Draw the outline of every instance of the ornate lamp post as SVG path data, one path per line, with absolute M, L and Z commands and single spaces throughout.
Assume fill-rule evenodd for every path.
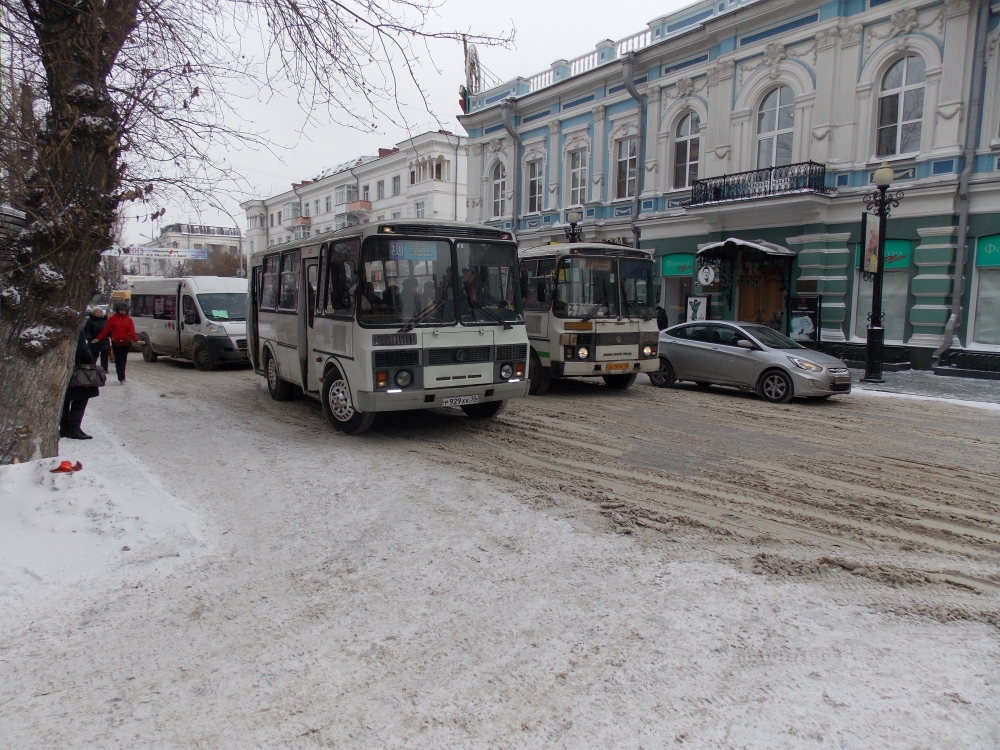
M 898 206 L 904 192 L 898 190 L 888 195 L 887 191 L 894 176 L 894 170 L 884 162 L 873 176 L 877 190 L 864 197 L 866 209 L 879 217 L 877 260 L 877 269 L 874 274 L 865 273 L 866 281 L 870 277 L 873 283 L 872 298 L 872 307 L 868 317 L 866 367 L 863 382 L 878 383 L 884 382 L 882 375 L 883 363 L 884 336 L 882 304 L 883 278 L 886 231 L 887 221 L 892 209 Z
M 582 219 L 581 213 L 577 209 L 572 209 L 567 214 L 568 227 L 564 229 L 568 242 L 580 242 L 583 238 L 582 230 L 578 230 L 577 226 Z

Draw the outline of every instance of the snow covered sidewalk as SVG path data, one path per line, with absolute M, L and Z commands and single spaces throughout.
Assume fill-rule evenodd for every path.
M 62 440 L 60 458 L 0 467 L 0 605 L 6 608 L 30 602 L 70 587 L 77 592 L 90 585 L 106 585 L 110 581 L 132 578 L 155 567 L 161 569 L 204 552 L 194 513 L 162 489 L 157 479 L 95 420 L 89 416 L 86 427 L 95 434 L 91 441 Z M 51 473 L 62 459 L 83 463 L 83 470 L 71 473 Z
M 76 529 L 92 528 L 90 544 L 50 569 L 24 551 L 17 558 L 47 582 L 89 559 L 89 583 L 77 597 L 50 597 L 0 617 L 0 747 L 19 748 L 439 748 L 785 748 L 994 750 L 1000 743 L 1000 651 L 995 626 L 983 622 L 938 620 L 921 613 L 913 593 L 847 574 L 798 578 L 760 574 L 743 565 L 758 550 L 719 546 L 697 532 L 654 542 L 612 534 L 592 502 L 564 508 L 533 505 L 511 484 L 465 466 L 428 461 L 413 441 L 377 431 L 355 439 L 335 435 L 310 401 L 271 402 L 257 377 L 245 372 L 199 373 L 170 363 L 130 365 L 130 388 L 107 391 L 95 404 L 94 416 L 115 429 L 90 443 L 63 447 L 95 474 L 53 478 L 44 469 L 17 466 L 11 475 L 37 499 L 18 503 L 17 525 L 53 545 Z M 51 482 L 66 480 L 80 485 L 79 505 L 46 506 Z M 111 585 L 146 564 L 130 563 L 135 560 L 188 560 L 161 572 L 144 567 L 143 587 Z M 206 550 L 201 550 L 181 502 L 189 504 L 205 527 Z M 158 475 L 169 501 L 141 465 Z M 31 594 L 30 577 L 14 591 Z M 139 458 L 120 452 L 124 442 Z

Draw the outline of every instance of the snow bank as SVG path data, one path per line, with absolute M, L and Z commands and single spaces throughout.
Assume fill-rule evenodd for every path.
M 94 441 L 60 441 L 60 457 L 81 462 L 84 468 L 77 473 L 51 474 L 61 459 L 39 460 L 0 468 L 0 602 L 34 599 L 70 585 L 78 586 L 106 578 L 133 578 L 153 567 L 170 566 L 199 554 L 204 547 L 194 514 L 160 487 L 158 481 L 121 447 L 89 416 L 85 428 L 95 433 Z

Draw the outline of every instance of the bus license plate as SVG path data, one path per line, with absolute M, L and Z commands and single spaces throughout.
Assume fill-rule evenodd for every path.
M 630 363 L 610 363 L 605 366 L 605 371 L 610 372 L 617 372 L 626 371 L 630 370 Z
M 453 397 L 443 399 L 441 403 L 442 407 L 455 406 L 463 406 L 478 403 L 479 399 L 478 395 L 471 395 L 467 396 Z

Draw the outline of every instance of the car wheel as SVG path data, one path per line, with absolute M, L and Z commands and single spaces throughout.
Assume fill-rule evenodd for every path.
M 192 352 L 192 360 L 196 368 L 200 371 L 211 371 L 215 369 L 215 364 L 211 361 L 211 357 L 208 348 L 204 343 L 199 342 L 194 344 Z
M 540 396 L 545 394 L 549 389 L 551 382 L 551 369 L 542 366 L 540 359 L 534 349 L 532 348 L 530 352 L 529 363 L 529 395 L 535 395 Z
M 662 388 L 671 387 L 675 381 L 675 375 L 672 367 L 668 360 L 661 358 L 659 361 L 659 370 L 648 374 L 651 383 L 655 386 Z
M 631 373 L 620 375 L 604 375 L 602 377 L 607 387 L 617 390 L 624 390 L 630 387 L 635 381 L 637 377 L 637 373 Z
M 340 432 L 351 435 L 361 434 L 369 429 L 373 425 L 375 418 L 375 413 L 363 413 L 356 410 L 353 405 L 348 384 L 339 371 L 332 367 L 323 380 L 322 403 L 324 414 L 331 425 Z
M 503 410 L 506 405 L 506 401 L 495 401 L 478 404 L 473 404 L 460 407 L 464 413 L 471 418 L 480 419 L 487 419 L 495 417 Z
M 155 363 L 158 359 L 158 354 L 154 351 L 148 338 L 143 337 L 142 342 L 143 345 L 142 350 L 142 355 L 145 362 L 150 363 Z
M 268 390 L 271 397 L 277 401 L 286 401 L 293 397 L 293 386 L 280 378 L 277 362 L 269 351 L 265 354 L 265 370 Z
M 793 385 L 790 377 L 785 373 L 779 370 L 772 370 L 764 373 L 758 384 L 758 393 L 765 400 L 771 403 L 787 403 L 793 396 Z

